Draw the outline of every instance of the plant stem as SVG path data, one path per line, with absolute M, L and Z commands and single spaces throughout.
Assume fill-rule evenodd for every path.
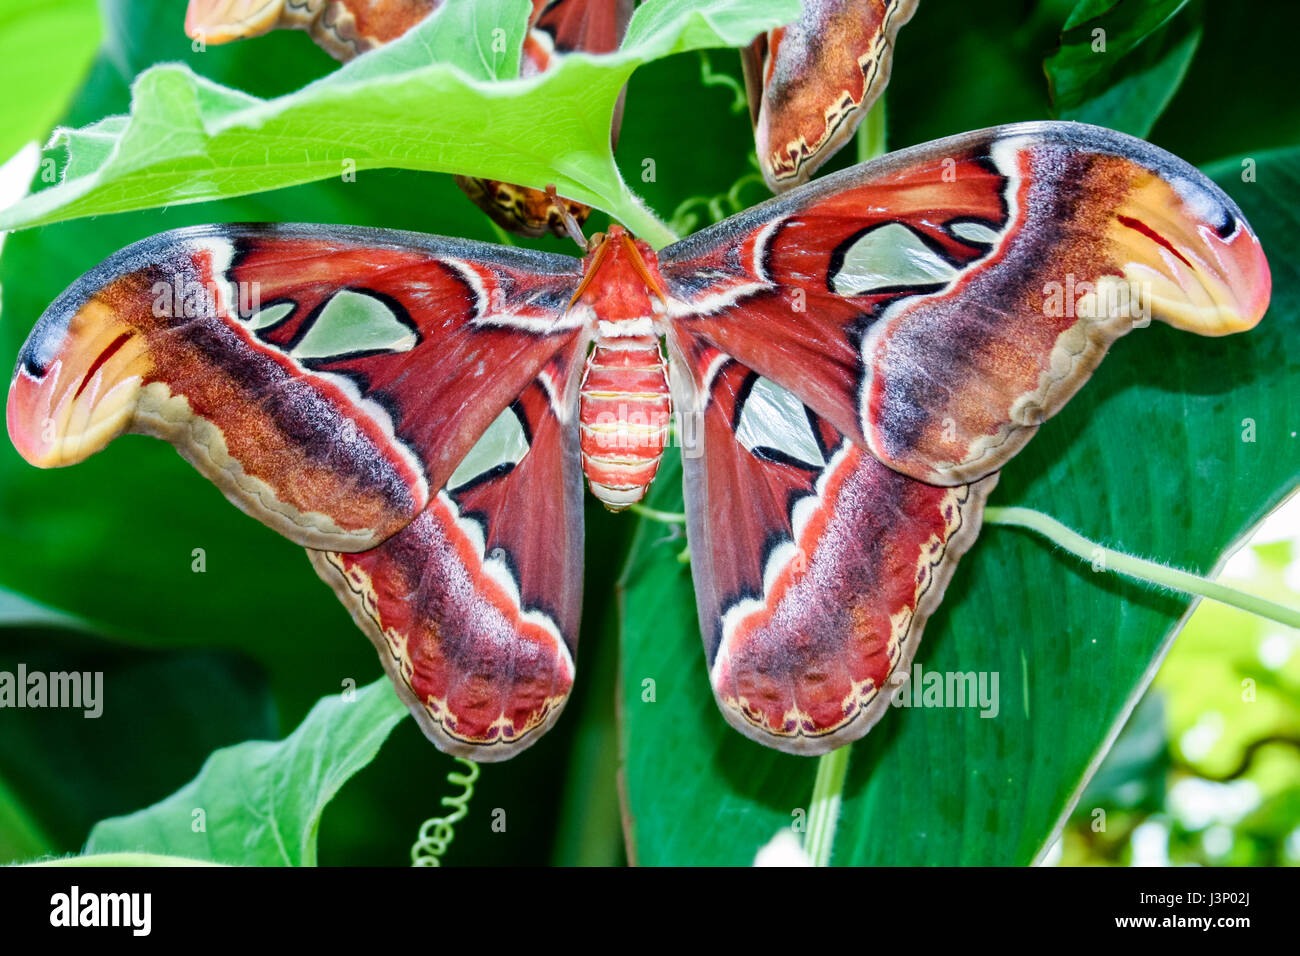
M 864 118 L 856 134 L 857 150 L 857 159 L 859 163 L 869 161 L 886 154 L 886 118 L 885 97 L 881 96 Z
M 804 847 L 814 866 L 824 867 L 829 865 L 842 799 L 842 793 L 849 761 L 850 746 L 843 746 L 819 758 L 811 803 L 808 815 L 808 831 Z
M 1060 547 L 1095 566 L 1099 560 L 1103 568 L 1175 591 L 1201 596 L 1257 615 L 1293 628 L 1300 628 L 1300 611 L 1207 579 L 1203 577 L 1119 552 L 1097 544 L 1043 513 L 1023 507 L 990 507 L 985 509 L 984 522 L 1026 528 L 1044 536 Z
M 635 236 L 645 241 L 657 250 L 678 240 L 677 235 L 661 220 L 624 184 L 622 193 L 611 207 L 610 211 L 613 218 L 620 222 Z

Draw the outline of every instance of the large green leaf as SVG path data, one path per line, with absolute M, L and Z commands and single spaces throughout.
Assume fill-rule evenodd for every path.
M 182 65 L 163 65 L 145 72 L 135 81 L 130 117 L 113 116 L 79 130 L 62 132 L 54 144 L 68 150 L 62 181 L 0 213 L 0 229 L 18 228 L 83 216 L 246 194 L 381 167 L 464 173 L 539 187 L 554 183 L 561 194 L 606 209 L 660 241 L 666 237 L 623 184 L 610 149 L 610 121 L 620 91 L 637 66 L 673 53 L 709 46 L 738 46 L 763 30 L 798 16 L 796 0 L 707 0 L 653 0 L 637 10 L 621 51 L 603 57 L 569 56 L 537 78 L 503 81 L 494 76 L 507 60 L 486 61 L 479 51 L 498 26 L 505 49 L 518 49 L 529 8 L 528 0 L 486 0 L 473 4 L 449 4 L 399 40 L 296 92 L 268 101 L 210 81 Z M 430 61 L 430 50 L 453 60 Z
M 33 810 L 0 778 L 0 861 L 9 862 L 35 859 L 55 852 L 56 848 L 53 838 L 46 834 L 36 819 Z
M 1300 723 L 1300 655 L 1288 652 L 1295 640 L 1285 626 L 1221 604 L 1203 602 L 1193 613 L 1161 666 L 1160 672 L 1081 798 L 1063 835 L 1062 863 L 1139 860 L 1161 841 L 1133 840 L 1136 827 L 1167 832 L 1163 855 L 1174 865 L 1273 865 L 1300 862 L 1300 849 L 1287 842 L 1300 810 L 1300 752 L 1295 745 Z M 1260 542 L 1257 534 L 1248 551 L 1235 557 L 1220 580 L 1273 600 L 1296 604 L 1296 588 L 1286 580 L 1300 552 L 1293 544 L 1300 499 L 1293 498 L 1266 522 L 1265 537 L 1281 533 L 1282 539 Z
M 214 752 L 193 781 L 155 805 L 131 815 L 104 821 L 93 827 L 86 853 L 142 852 L 241 865 L 316 865 L 317 835 L 323 809 L 349 777 L 368 765 L 397 722 L 408 714 L 386 677 L 363 688 L 322 699 L 293 733 L 281 742 L 248 742 Z
M 966 0 L 926 0 L 899 34 L 887 97 L 890 147 L 898 148 L 969 130 L 1020 120 L 1049 119 L 1056 115 L 1044 70 L 1044 57 L 1060 46 L 1062 25 L 1078 3 L 1073 0 L 1041 0 L 1034 4 L 985 4 L 974 17 Z M 1293 36 L 1300 32 L 1300 4 L 1279 4 L 1265 0 L 1240 0 L 1234 3 L 1191 3 L 1151 37 L 1151 44 L 1203 23 L 1203 37 L 1184 77 L 1151 132 L 1149 139 L 1192 163 L 1203 164 L 1246 149 L 1282 148 L 1300 142 L 1300 97 L 1287 95 Z M 1142 43 L 1126 58 L 1112 44 L 1096 61 L 1103 82 L 1096 95 L 1104 96 L 1111 77 L 1138 82 L 1144 72 L 1128 73 L 1129 64 L 1148 65 Z M 1155 110 L 1164 98 L 1137 87 L 1133 92 Z M 853 161 L 848 149 L 835 159 L 842 164 Z M 972 77 L 978 77 L 978 95 L 971 95 Z
M 1288 95 L 1294 52 L 1293 38 L 1300 30 L 1300 4 L 1279 4 L 1261 0 L 1243 0 L 1233 3 L 1204 3 L 1204 40 L 1174 98 L 1152 131 L 1152 140 L 1187 160 L 1200 165 L 1246 150 L 1283 148 L 1300 143 L 1300 97 Z M 1256 95 L 1242 95 L 1243 91 L 1256 91 Z
M 88 69 L 100 39 L 100 21 L 95 0 L 0 0 L 0 89 L 8 92 L 0 106 L 0 163 L 30 141 L 44 142 L 55 123 L 59 120 Z
M 87 623 L 77 617 L 52 608 L 16 592 L 0 587 L 0 627 L 6 628 L 28 626 L 38 626 L 80 628 L 87 627 Z
M 1103 125 L 1139 136 L 1146 137 L 1177 91 L 1201 42 L 1203 11 L 1202 3 L 1193 3 L 1153 29 L 1148 35 L 1137 35 L 1137 31 L 1148 28 L 1159 12 L 1157 3 L 1142 7 L 1149 19 L 1136 16 L 1134 4 L 1114 5 L 1112 0 L 1083 0 L 1063 31 L 1061 48 L 1044 64 L 1055 97 L 1056 113 L 1059 118 Z M 1107 33 L 1105 52 L 1094 51 L 1092 31 L 1114 23 L 1123 15 L 1131 17 L 1118 39 L 1118 50 L 1110 45 L 1115 42 Z M 1103 7 L 1094 17 L 1080 9 Z M 1083 23 L 1072 26 L 1082 15 Z
M 1083 566 L 1023 531 L 987 526 L 952 581 L 944 604 L 930 622 L 915 661 L 928 671 L 998 674 L 999 708 L 996 717 L 982 718 L 976 709 L 896 709 L 853 749 L 834 861 L 843 864 L 1024 864 L 1041 854 L 1146 685 L 1191 602 Z M 1256 331 L 1225 339 L 1199 339 L 1159 325 L 1121 340 L 1080 395 L 1006 468 L 990 503 L 1035 507 L 1118 549 L 1209 573 L 1258 521 L 1300 483 L 1300 270 L 1288 252 L 1300 245 L 1300 222 L 1292 211 L 1300 186 L 1300 149 L 1259 156 L 1256 182 L 1243 182 L 1241 163 L 1225 161 L 1209 172 L 1239 202 L 1272 258 L 1273 306 Z M 764 749 L 733 732 L 716 713 L 708 686 L 688 570 L 675 559 L 683 542 L 649 524 L 639 531 L 624 583 L 622 712 L 627 824 L 636 858 L 644 864 L 747 863 L 778 828 L 798 822 L 812 792 L 814 763 Z M 674 466 L 654 488 L 653 506 L 679 511 L 682 493 Z M 655 680 L 654 702 L 643 699 L 644 680 Z

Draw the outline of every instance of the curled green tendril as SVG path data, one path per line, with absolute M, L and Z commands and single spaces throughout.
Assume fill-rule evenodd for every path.
M 456 761 L 467 769 L 467 773 L 459 773 L 454 770 L 447 774 L 448 783 L 463 788 L 463 792 L 455 796 L 443 796 L 440 802 L 445 807 L 451 808 L 451 812 L 443 816 L 429 819 L 422 824 L 416 841 L 411 850 L 412 866 L 441 866 L 441 859 L 454 837 L 454 825 L 466 816 L 480 770 L 477 764 L 464 758 L 456 757 Z
M 726 192 L 711 196 L 692 196 L 685 200 L 674 210 L 669 223 L 670 228 L 679 235 L 685 235 L 695 231 L 700 226 L 703 216 L 691 210 L 701 207 L 707 212 L 708 221 L 713 224 L 750 206 L 740 194 L 746 187 L 755 184 L 763 186 L 762 175 L 755 170 L 739 178 Z M 751 154 L 750 160 L 752 166 L 756 161 Z
M 636 503 L 628 507 L 629 511 L 646 518 L 670 525 L 682 525 L 686 523 L 686 518 L 685 514 L 664 511 Z
M 706 86 L 722 86 L 733 90 L 734 98 L 730 107 L 732 114 L 742 114 L 748 109 L 748 95 L 743 85 L 731 75 L 726 73 L 716 73 L 712 70 L 710 61 L 705 51 L 700 51 L 700 75 L 702 84 Z

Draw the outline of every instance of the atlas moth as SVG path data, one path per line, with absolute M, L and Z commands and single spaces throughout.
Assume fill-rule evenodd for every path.
M 438 748 L 479 761 L 504 760 L 536 741 L 558 718 L 574 681 L 583 563 L 582 480 L 613 510 L 639 501 L 659 465 L 673 408 L 691 439 L 682 459 L 690 559 L 710 684 L 724 718 L 745 735 L 782 751 L 818 755 L 864 735 L 888 707 L 890 675 L 905 673 L 960 556 L 972 546 L 998 472 L 1086 381 L 1113 341 L 1149 317 L 1212 337 L 1251 329 L 1267 309 L 1271 279 L 1260 244 L 1232 200 L 1194 168 L 1142 140 L 1088 125 L 1051 122 L 1003 126 L 919 145 L 811 182 L 656 251 L 615 224 L 574 257 L 407 232 L 326 225 L 210 225 L 166 231 L 123 249 L 77 280 L 42 316 L 20 352 L 6 407 L 10 438 L 27 461 L 43 467 L 74 464 L 126 431 L 166 438 L 238 507 L 301 546 L 374 644 L 401 697 Z M 1057 309 L 1050 299 L 1068 277 L 1082 307 Z M 1108 295 L 1122 284 L 1138 298 Z

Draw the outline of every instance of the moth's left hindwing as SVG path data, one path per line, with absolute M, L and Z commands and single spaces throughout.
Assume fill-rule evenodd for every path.
M 237 506 L 297 543 L 324 552 L 313 560 L 369 633 L 427 733 L 443 749 L 499 760 L 529 743 L 555 718 L 571 683 L 581 589 L 581 526 L 572 369 L 586 342 L 579 320 L 564 314 L 581 277 L 580 263 L 570 258 L 385 230 L 284 225 L 195 227 L 157 235 L 123 250 L 83 277 L 49 307 L 20 352 L 6 412 L 10 437 L 26 459 L 44 467 L 76 463 L 125 431 L 166 438 Z
M 376 646 L 384 666 L 423 730 L 442 750 L 479 761 L 505 760 L 536 740 L 558 717 L 572 685 L 582 594 L 583 542 L 581 465 L 575 416 L 585 340 L 575 340 L 565 347 L 511 406 L 501 413 L 445 487 L 410 525 L 372 551 L 356 554 L 311 551 L 312 562 Z
M 958 559 L 976 539 L 986 497 L 996 481 L 996 474 L 971 485 L 937 488 L 886 467 L 811 411 L 787 390 L 698 340 L 674 338 L 675 393 L 683 421 L 694 421 L 683 440 L 688 532 L 699 615 L 713 690 L 722 713 L 732 726 L 759 742 L 792 753 L 821 754 L 863 736 L 883 714 L 892 696 L 891 674 L 906 674 L 928 617 L 939 604 Z

